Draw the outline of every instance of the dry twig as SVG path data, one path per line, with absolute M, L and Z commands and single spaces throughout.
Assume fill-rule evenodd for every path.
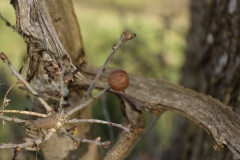
M 38 96 L 38 94 L 30 85 L 23 77 L 21 74 L 19 74 L 13 66 L 12 64 L 9 60 L 7 56 L 2 52 L 1 51 L 0 56 L 1 60 L 5 63 L 7 64 L 7 65 L 11 70 L 13 75 L 17 77 L 19 81 L 19 83 L 23 83 L 28 89 L 39 101 L 45 108 L 48 114 L 51 114 L 49 113 L 53 110 L 52 109 L 42 98 Z
M 73 120 L 69 120 L 64 123 L 75 123 L 84 122 L 93 123 L 97 123 L 106 124 L 110 126 L 114 126 L 122 129 L 126 131 L 127 132 L 131 131 L 130 130 L 130 129 L 123 126 L 123 125 L 110 122 L 102 120 L 94 119 L 71 119 Z
M 45 114 L 34 112 L 28 111 L 14 110 L 0 110 L 0 113 L 13 113 L 24 114 L 28 115 L 35 116 L 43 118 L 47 117 L 47 115 Z
M 29 83 L 23 78 L 21 74 L 18 73 L 12 65 L 8 58 L 5 54 L 1 52 L 0 57 L 4 63 L 6 63 L 11 70 L 13 75 L 15 75 L 18 79 L 17 83 L 21 83 L 25 85 L 28 89 L 40 102 L 44 106 L 47 111 L 47 115 L 34 112 L 27 111 L 11 110 L 2 110 L 0 113 L 15 113 L 32 115 L 36 116 L 43 117 L 32 121 L 27 121 L 19 119 L 15 117 L 11 118 L 6 116 L 0 115 L 0 119 L 25 124 L 25 126 L 29 131 L 43 132 L 44 129 L 50 131 L 44 137 L 44 141 L 37 139 L 36 141 L 32 141 L 20 144 L 1 144 L 0 148 L 23 148 L 39 144 L 50 138 L 53 132 L 57 130 L 70 137 L 75 141 L 79 142 L 90 143 L 100 146 L 102 146 L 106 148 L 110 146 L 110 141 L 100 142 L 100 138 L 97 138 L 97 140 L 91 140 L 78 138 L 74 136 L 75 134 L 70 133 L 63 127 L 65 123 L 77 123 L 81 122 L 98 123 L 106 124 L 110 126 L 114 126 L 122 129 L 126 131 L 127 133 L 130 132 L 130 129 L 120 124 L 113 123 L 106 121 L 94 119 L 75 119 L 69 120 L 69 117 L 76 112 L 82 109 L 95 100 L 101 95 L 111 88 L 108 85 L 96 95 L 88 100 L 75 107 L 64 114 L 64 112 L 58 112 L 53 115 L 52 109 L 41 97 L 42 94 L 48 97 L 51 97 L 59 101 L 60 108 L 63 109 L 62 105 L 64 104 L 63 91 L 64 83 L 69 81 L 69 77 L 75 77 L 82 65 L 74 71 L 66 76 L 64 74 L 66 69 L 65 65 L 61 64 L 61 73 L 59 67 L 55 68 L 55 73 L 59 75 L 60 92 L 56 91 L 44 91 L 39 94 L 33 89 L 31 87 Z M 121 44 L 135 37 L 137 35 L 128 33 L 125 31 L 122 33 L 118 44 L 113 46 L 112 51 L 103 66 L 99 71 L 97 75 L 91 84 L 87 92 L 83 98 L 84 100 L 88 97 L 94 86 L 97 80 L 109 62 L 111 61 L 114 54 Z M 14 85 L 8 90 L 5 96 L 6 97 L 8 92 Z M 58 111 L 63 111 L 62 109 Z
M 109 89 L 110 89 L 110 86 L 108 85 L 96 95 L 90 99 L 85 102 L 84 102 L 78 106 L 75 107 L 69 111 L 63 116 L 66 118 L 67 118 L 71 115 L 77 111 L 82 109 L 95 100 L 98 99 L 99 96 Z
M 68 132 L 64 129 L 63 128 L 59 130 L 59 132 L 68 136 L 74 140 L 80 143 L 89 143 L 94 144 L 101 147 L 102 146 L 106 148 L 108 148 L 110 146 L 111 142 L 109 141 L 103 142 L 99 142 L 100 140 L 98 141 L 97 139 L 97 141 L 79 138 L 76 137 Z
M 112 46 L 112 50 L 111 50 L 110 54 L 104 64 L 99 70 L 95 77 L 92 81 L 87 91 L 81 100 L 81 102 L 84 102 L 86 99 L 90 94 L 95 85 L 96 82 L 99 78 L 102 73 L 105 69 L 107 65 L 111 62 L 115 53 L 118 49 L 123 43 L 128 41 L 129 40 L 133 39 L 137 35 L 133 33 L 129 33 L 125 31 L 123 31 L 117 44 Z
M 0 19 L 2 19 L 8 27 L 12 28 L 15 32 L 16 30 L 16 29 L 14 25 L 10 25 L 12 24 L 5 18 L 1 15 L 1 12 L 0 14 Z
M 12 122 L 19 123 L 24 123 L 28 121 L 24 120 L 14 117 L 13 118 L 1 115 L 0 114 L 0 119 L 1 119 Z
M 7 99 L 7 96 L 10 91 L 13 87 L 14 86 L 19 82 L 17 82 L 15 83 L 9 88 L 4 97 L 4 99 L 2 105 L 0 109 L 0 111 L 4 110 L 4 106 L 5 108 L 7 106 L 9 101 L 11 100 Z
M 42 143 L 50 138 L 53 134 L 53 132 L 48 132 L 44 137 L 44 139 L 40 138 L 33 141 L 29 141 L 24 143 L 18 144 L 9 144 L 1 143 L 0 145 L 0 149 L 7 148 L 18 148 L 16 147 L 23 148 L 30 147 L 41 144 Z

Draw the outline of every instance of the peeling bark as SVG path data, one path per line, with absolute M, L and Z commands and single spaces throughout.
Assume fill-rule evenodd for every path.
M 73 9 L 72 2 L 69 0 L 31 0 L 32 1 L 24 0 L 14 0 L 10 2 L 15 8 L 17 22 L 16 23 L 16 29 L 23 37 L 27 45 L 28 50 L 29 68 L 27 79 L 30 82 L 36 75 L 38 80 L 40 78 L 40 84 L 46 89 L 52 88 L 44 84 L 43 74 L 41 69 L 42 63 L 42 59 L 44 60 L 46 54 L 53 60 L 60 63 L 63 55 L 71 57 L 70 65 L 68 71 L 73 67 L 72 62 L 76 65 L 80 64 L 85 58 L 80 31 Z M 58 134 L 54 134 L 48 141 L 40 146 L 46 160 L 78 159 L 78 160 L 90 157 L 95 160 L 99 158 L 97 149 L 87 149 L 92 146 L 86 144 L 82 145 L 76 150 L 71 139 L 69 137 Z M 82 97 L 85 91 L 81 88 L 69 88 L 70 93 L 65 97 L 71 105 L 77 103 L 79 98 Z M 87 123 L 79 127 L 80 133 L 76 136 L 92 139 L 91 134 L 91 124 Z M 82 111 L 73 115 L 77 117 L 81 116 L 83 118 L 91 118 L 92 116 L 91 105 Z M 45 111 L 39 107 L 33 109 L 41 112 Z M 95 156 L 88 156 L 90 151 Z M 48 101 L 49 105 L 54 102 Z M 39 87 L 36 84 L 35 82 L 35 87 Z M 38 106 L 38 102 L 36 102 L 36 106 Z

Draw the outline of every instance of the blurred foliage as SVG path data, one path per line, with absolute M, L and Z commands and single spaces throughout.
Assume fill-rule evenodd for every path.
M 137 37 L 133 40 L 122 46 L 117 52 L 110 66 L 111 67 L 124 69 L 125 71 L 150 77 L 157 78 L 163 78 L 174 83 L 178 83 L 181 75 L 181 68 L 184 62 L 184 51 L 186 43 L 185 39 L 189 24 L 188 1 L 186 0 L 177 1 L 169 0 L 155 0 L 147 1 L 141 0 L 123 1 L 117 0 L 113 1 L 109 0 L 96 1 L 92 0 L 87 1 L 79 0 L 74 0 L 75 12 L 78 18 L 86 54 L 90 63 L 99 66 L 103 64 L 111 50 L 111 46 L 118 41 L 120 34 L 123 30 L 136 33 Z M 162 149 L 166 151 L 170 144 L 174 129 L 174 121 L 177 121 L 177 115 L 171 112 L 165 112 L 156 123 L 156 127 L 151 130 L 140 142 L 127 159 L 131 160 L 134 159 L 158 159 Z M 107 96 L 106 104 L 112 121 L 118 123 L 120 118 L 119 113 L 119 104 L 113 96 Z M 95 124 L 95 135 L 100 137 L 104 140 L 110 139 L 107 126 Z M 102 113 L 101 98 L 99 101 L 94 103 L 94 118 L 105 119 Z M 146 128 L 152 120 L 154 116 L 144 113 Z M 114 133 L 120 130 L 114 128 Z M 107 151 L 101 148 L 101 153 Z
M 137 34 L 137 37 L 126 45 L 122 46 L 114 58 L 114 61 L 109 65 L 112 67 L 121 68 L 129 72 L 140 74 L 156 78 L 164 78 L 172 82 L 177 83 L 179 79 L 181 67 L 184 62 L 185 35 L 188 28 L 188 13 L 186 0 L 184 1 L 171 3 L 168 1 L 160 0 L 162 1 L 152 0 L 148 2 L 144 1 L 134 1 L 128 2 L 104 0 L 105 3 L 92 1 L 83 1 L 75 0 L 74 3 L 75 11 L 79 21 L 85 49 L 89 61 L 93 64 L 99 66 L 104 62 L 111 49 L 112 44 L 117 42 L 122 30 L 126 30 Z
M 90 0 L 86 1 L 82 0 L 73 0 L 75 11 L 79 22 L 85 50 L 89 63 L 100 66 L 104 63 L 111 50 L 111 46 L 118 41 L 120 34 L 123 30 L 136 33 L 137 37 L 120 48 L 115 55 L 114 60 L 110 63 L 110 67 L 119 68 L 129 72 L 155 78 L 163 78 L 174 83 L 178 83 L 181 75 L 181 68 L 184 62 L 184 52 L 186 44 L 185 40 L 189 25 L 189 4 L 188 0 L 175 1 L 171 0 L 152 0 L 148 1 L 140 0 L 125 1 L 119 0 L 100 0 L 102 1 Z M 161 151 L 168 148 L 173 132 L 173 123 L 177 120 L 176 115 L 171 112 L 165 112 L 157 122 L 155 128 L 150 131 L 132 152 L 128 159 L 157 159 Z M 20 68 L 26 55 L 26 46 L 21 36 L 8 27 L 0 19 L 0 52 L 6 53 L 16 68 Z M 94 118 L 105 119 L 102 113 L 102 103 L 106 103 L 110 116 L 111 120 L 117 123 L 121 123 L 122 119 L 118 101 L 115 96 L 107 94 L 106 102 L 99 100 L 93 104 Z M 0 81 L 7 85 L 0 85 L 0 100 L 2 100 L 4 95 L 11 84 L 16 81 L 7 67 L 0 63 Z M 14 99 L 10 103 L 8 109 L 16 108 L 21 109 L 27 106 L 31 106 L 30 102 L 23 102 L 24 94 L 15 86 L 7 98 Z M 7 0 L 0 1 L 0 13 L 13 24 L 15 24 L 15 16 L 13 8 Z M 95 137 L 99 136 L 104 140 L 109 140 L 109 134 L 107 125 L 95 124 Z M 0 141 L 9 142 L 12 137 L 8 135 L 12 132 L 8 129 L 0 132 Z M 144 113 L 146 128 L 152 120 L 154 116 Z M 116 140 L 119 129 L 113 128 L 114 135 Z M 106 149 L 101 149 L 103 155 Z
M 18 69 L 23 65 L 23 60 L 26 55 L 26 46 L 22 37 L 11 28 L 6 26 L 4 21 L 0 20 L 0 52 L 4 52 L 9 58 L 15 67 Z M 22 138 L 24 131 L 23 127 L 18 125 L 14 123 L 7 122 L 3 130 L 2 125 L 2 121 L 0 121 L 0 142 L 4 142 L 6 143 L 13 142 L 18 143 L 23 142 Z M 22 91 L 18 89 L 18 85 L 16 85 L 10 92 L 6 98 L 10 99 L 9 106 L 7 106 L 7 109 L 19 109 L 21 110 L 27 107 L 30 107 L 31 105 L 29 102 L 22 100 L 25 99 L 25 95 Z M 4 64 L 0 61 L 0 83 L 4 83 L 4 85 L 0 85 L 0 105 L 8 89 L 12 84 L 16 82 L 16 78 L 12 75 L 10 69 Z M 0 0 L 0 12 L 4 18 L 8 20 L 12 25 L 15 25 L 15 12 L 13 8 L 10 4 L 10 1 L 6 0 Z M 0 159 L 11 159 L 13 154 L 13 150 L 4 150 L 0 152 Z M 5 114 L 11 117 L 14 115 L 12 114 Z M 20 118 L 26 118 L 22 115 L 18 116 Z

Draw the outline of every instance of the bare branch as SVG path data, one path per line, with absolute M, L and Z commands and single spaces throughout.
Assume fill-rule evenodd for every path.
M 106 124 L 110 126 L 114 126 L 122 129 L 126 131 L 127 132 L 131 131 L 129 129 L 129 128 L 123 126 L 123 125 L 110 122 L 102 120 L 94 119 L 71 119 L 73 120 L 69 120 L 66 122 L 64 123 L 77 123 L 84 122 L 93 123 L 97 123 Z
M 130 40 L 136 36 L 137 35 L 133 33 L 129 33 L 125 31 L 123 31 L 117 44 L 116 45 L 114 44 L 112 48 L 112 52 L 111 50 L 110 54 L 104 64 L 99 70 L 95 77 L 92 81 L 86 93 L 83 97 L 80 102 L 84 102 L 86 99 L 90 94 L 95 85 L 96 82 L 99 78 L 102 73 L 105 69 L 108 64 L 113 60 L 113 57 L 115 53 L 122 44 L 127 41 Z
M 9 60 L 7 56 L 2 52 L 0 53 L 0 57 L 4 63 L 8 64 L 7 65 L 11 70 L 13 75 L 17 77 L 20 83 L 23 83 L 29 90 L 39 101 L 45 108 L 48 114 L 52 111 L 52 109 L 41 97 L 40 98 L 38 94 L 30 85 L 22 76 L 23 75 L 19 74 L 13 66 L 11 62 Z
M 36 145 L 38 145 L 49 139 L 53 134 L 53 132 L 48 132 L 44 137 L 44 139 L 40 138 L 36 140 L 27 142 L 26 143 L 16 144 L 10 144 L 0 143 L 0 149 L 9 148 L 18 148 L 16 147 L 21 148 L 32 147 Z
M 9 101 L 11 100 L 7 99 L 7 96 L 10 91 L 13 87 L 14 86 L 19 82 L 17 82 L 15 83 L 9 88 L 4 97 L 4 99 L 2 105 L 0 109 L 3 110 L 5 106 L 6 107 L 7 106 Z
M 24 120 L 14 117 L 13 118 L 1 115 L 0 114 L 0 119 L 1 119 L 12 122 L 19 123 L 24 123 L 28 121 Z
M 96 141 L 86 139 L 78 138 L 66 131 L 66 130 L 62 128 L 58 131 L 61 132 L 63 134 L 64 134 L 68 136 L 74 140 L 81 143 L 89 143 L 94 144 L 101 147 L 102 146 L 106 148 L 107 148 L 109 147 L 111 143 L 110 141 L 100 142 L 99 143 L 100 139 L 99 141 L 97 140 L 98 141 L 94 140 Z
M 64 103 L 64 96 L 63 95 L 64 95 L 63 91 L 64 87 L 63 76 L 64 78 L 64 73 L 66 69 L 66 67 L 62 65 L 61 66 L 61 74 L 59 76 L 60 90 L 60 94 L 61 92 L 62 96 L 60 99 L 59 104 L 59 108 L 61 108 L 63 103 Z
M 110 89 L 110 87 L 108 84 L 106 87 L 95 96 L 85 102 L 84 102 L 78 106 L 75 107 L 66 113 L 64 116 L 66 119 L 68 117 L 77 111 L 82 109 L 89 104 L 95 100 L 98 99 L 99 96 L 109 89 Z
M 13 113 L 24 114 L 34 116 L 40 117 L 44 118 L 48 116 L 45 114 L 43 114 L 35 112 L 28 111 L 14 110 L 0 110 L 0 113 Z
M 10 25 L 12 24 L 5 18 L 1 15 L 1 12 L 0 14 L 0 19 L 2 19 L 8 27 L 12 28 L 15 32 L 16 30 L 16 29 L 14 25 Z

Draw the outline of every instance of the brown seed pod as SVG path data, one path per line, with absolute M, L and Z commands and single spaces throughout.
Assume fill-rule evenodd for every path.
M 122 91 L 128 87 L 129 83 L 129 79 L 128 75 L 125 71 L 121 70 L 116 70 L 112 72 L 111 72 L 108 77 L 109 84 L 111 88 L 112 89 L 118 91 Z

